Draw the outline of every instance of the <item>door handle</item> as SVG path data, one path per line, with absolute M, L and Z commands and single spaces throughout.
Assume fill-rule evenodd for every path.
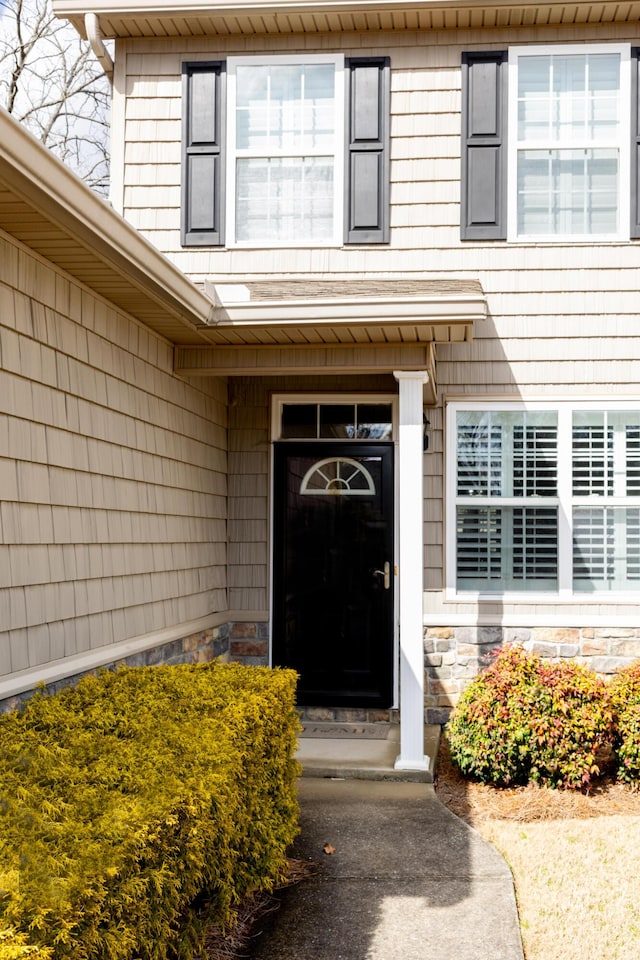
M 386 561 L 382 570 L 373 570 L 374 575 L 382 576 L 383 578 L 384 589 L 387 590 L 390 588 L 390 563 Z

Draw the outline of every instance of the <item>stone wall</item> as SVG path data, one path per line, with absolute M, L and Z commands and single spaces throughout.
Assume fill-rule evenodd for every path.
M 120 666 L 134 667 L 163 664 L 168 665 L 207 662 L 219 657 L 229 660 L 229 624 L 224 624 L 218 627 L 212 628 L 169 642 L 112 662 L 100 667 L 100 670 L 114 669 Z M 16 709 L 36 692 L 31 690 L 17 696 L 0 700 L 0 713 Z M 84 674 L 76 674 L 47 685 L 47 693 L 53 693 L 78 681 Z M 97 674 L 99 670 L 94 670 L 89 673 Z
M 230 643 L 229 652 L 231 662 L 237 662 L 252 666 L 264 666 L 269 664 L 269 622 L 250 621 L 248 622 L 233 622 L 229 624 L 229 635 Z
M 553 660 L 575 658 L 606 678 L 640 658 L 640 627 L 634 628 L 551 628 L 547 627 L 517 628 L 494 626 L 472 627 L 432 627 L 425 630 L 424 642 L 425 660 L 425 714 L 427 723 L 446 724 L 452 708 L 467 685 L 487 664 L 492 651 L 505 643 L 518 643 L 528 650 Z

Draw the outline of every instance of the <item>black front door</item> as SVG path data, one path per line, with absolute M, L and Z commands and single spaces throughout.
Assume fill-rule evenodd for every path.
M 299 672 L 298 702 L 302 705 L 390 707 L 393 699 L 393 444 L 283 442 L 275 445 L 275 473 L 273 639 L 273 664 L 293 668 Z

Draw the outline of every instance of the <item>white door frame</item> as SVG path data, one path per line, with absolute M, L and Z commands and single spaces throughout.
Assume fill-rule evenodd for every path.
M 269 530 L 268 534 L 269 546 L 268 594 L 269 602 L 269 638 L 273 636 L 273 562 L 274 540 L 274 442 L 280 440 L 281 410 L 283 403 L 390 403 L 392 407 L 392 416 L 394 451 L 394 547 L 393 570 L 397 570 L 399 545 L 398 482 L 398 395 L 394 394 L 337 392 L 324 394 L 319 390 L 314 391 L 290 393 L 278 393 L 271 396 L 269 479 Z M 399 600 L 398 577 L 394 575 L 393 582 L 394 597 L 393 634 L 393 700 L 392 709 L 398 709 L 400 680 L 399 671 Z M 272 643 L 269 639 L 269 665 L 272 666 Z M 366 441 L 355 441 L 361 444 Z

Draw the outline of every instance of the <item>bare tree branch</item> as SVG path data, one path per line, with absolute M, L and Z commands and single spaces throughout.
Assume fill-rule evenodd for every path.
M 54 17 L 48 0 L 5 0 L 0 7 L 0 103 L 91 186 L 103 195 L 107 192 L 109 175 L 108 119 L 110 99 L 109 84 L 88 43 L 80 38 L 71 25 Z

